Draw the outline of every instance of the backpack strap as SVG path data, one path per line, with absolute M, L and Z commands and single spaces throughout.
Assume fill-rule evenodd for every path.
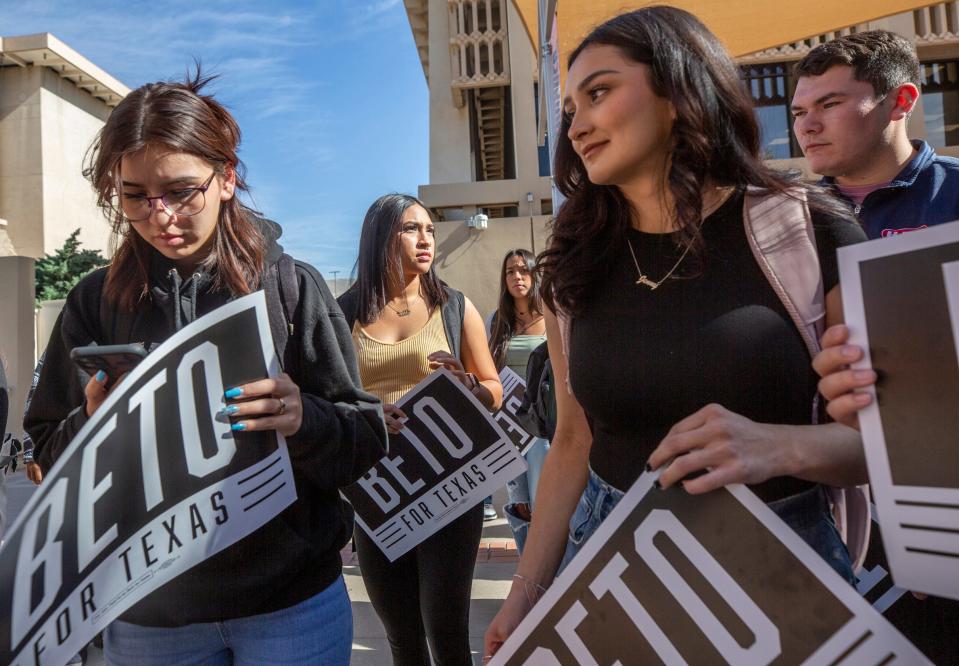
M 443 285 L 447 295 L 447 301 L 442 308 L 442 317 L 447 338 L 452 353 L 457 359 L 461 358 L 461 345 L 462 329 L 465 316 L 465 297 L 463 293 Z
M 762 192 L 750 187 L 745 195 L 743 220 L 750 248 L 760 267 L 799 331 L 811 357 L 819 353 L 819 339 L 825 327 L 825 301 L 821 272 L 811 218 L 804 191 L 796 190 L 788 194 Z
M 269 266 L 262 279 L 262 286 L 265 293 L 270 326 L 275 348 L 281 367 L 286 369 L 288 341 L 294 337 L 294 316 L 299 300 L 298 282 L 296 277 L 294 260 L 284 252 L 277 262 Z
M 812 358 L 820 351 L 819 340 L 825 328 L 825 297 L 814 231 L 805 193 L 798 189 L 786 194 L 749 188 L 745 196 L 743 216 L 747 239 L 758 264 L 800 333 Z M 825 487 L 832 507 L 838 530 L 847 546 L 855 571 L 862 565 L 868 548 L 871 526 L 868 484 L 849 488 Z M 819 393 L 813 400 L 811 424 L 817 423 L 819 415 Z

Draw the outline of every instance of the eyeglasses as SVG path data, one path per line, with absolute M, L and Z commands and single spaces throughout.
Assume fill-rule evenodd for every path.
M 216 174 L 215 172 L 200 186 L 183 188 L 172 190 L 161 195 L 152 197 L 138 194 L 117 193 L 113 195 L 111 202 L 113 209 L 120 212 L 127 220 L 133 222 L 146 220 L 150 217 L 157 202 L 169 213 L 181 216 L 191 216 L 200 213 L 205 207 L 205 194 L 209 188 Z

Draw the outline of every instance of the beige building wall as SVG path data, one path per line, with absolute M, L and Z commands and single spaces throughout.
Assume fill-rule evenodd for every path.
M 498 297 L 498 274 L 501 261 L 506 251 L 520 247 L 532 250 L 531 223 L 537 252 L 545 246 L 547 217 L 543 216 L 542 201 L 551 201 L 551 180 L 539 176 L 539 170 L 534 83 L 539 76 L 536 52 L 512 0 L 505 0 L 509 58 L 513 148 L 516 178 L 477 182 L 471 145 L 468 105 L 456 107 L 451 81 L 449 7 L 446 0 L 428 0 L 428 52 L 430 111 L 430 183 L 419 187 L 419 196 L 427 206 L 441 214 L 437 229 L 437 271 L 444 280 L 465 293 L 485 315 L 494 308 Z M 485 207 L 516 206 L 519 218 L 490 218 L 487 230 L 469 229 L 465 220 Z
M 488 229 L 481 231 L 469 228 L 465 221 L 452 221 L 437 225 L 435 266 L 441 277 L 453 287 L 464 292 L 477 308 L 484 319 L 497 307 L 500 281 L 499 274 L 503 257 L 507 250 L 517 248 L 531 249 L 534 244 L 537 252 L 544 249 L 547 238 L 546 222 L 548 218 L 544 216 L 501 218 L 491 221 Z
M 38 258 L 44 255 L 42 184 L 41 101 L 42 68 L 2 67 L 0 71 L 0 217 L 8 221 L 7 232 L 16 254 Z
M 466 106 L 459 108 L 455 107 L 451 84 L 450 34 L 447 3 L 443 1 L 430 0 L 428 9 L 429 25 L 429 120 L 430 127 L 429 160 L 430 183 L 459 183 L 472 181 L 474 177 L 471 157 L 469 112 Z M 421 189 L 420 198 L 425 195 Z
M 43 167 L 42 184 L 44 252 L 51 253 L 60 247 L 73 230 L 81 228 L 79 239 L 85 249 L 100 250 L 104 256 L 108 256 L 110 226 L 96 205 L 96 197 L 88 180 L 82 176 L 84 157 L 112 109 L 75 86 L 71 81 L 59 77 L 44 67 L 40 106 L 42 130 L 41 150 Z
M 19 437 L 22 431 L 21 419 L 27 394 L 31 385 L 34 366 L 34 262 L 31 257 L 0 257 L 0 345 L 0 362 L 4 362 L 9 391 L 10 405 L 7 430 Z

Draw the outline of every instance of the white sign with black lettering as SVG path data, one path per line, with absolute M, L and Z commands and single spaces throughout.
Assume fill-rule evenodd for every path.
M 526 453 L 527 449 L 534 444 L 537 438 L 526 430 L 517 417 L 517 412 L 523 401 L 526 386 L 524 380 L 518 374 L 508 367 L 504 367 L 499 374 L 503 389 L 503 399 L 501 408 L 494 413 L 493 417 L 502 427 L 512 442 L 522 453 Z
M 901 588 L 959 599 L 959 438 L 959 297 L 959 221 L 910 233 L 842 248 L 839 257 L 845 317 L 850 330 L 850 342 L 865 349 L 864 359 L 853 367 L 876 369 L 880 378 L 872 393 L 875 400 L 859 414 L 872 490 L 876 502 L 885 551 L 895 583 Z
M 930 663 L 818 555 L 745 486 L 732 486 L 695 497 L 676 486 L 662 491 L 652 487 L 656 474 L 642 475 L 493 658 L 492 665 L 704 664 L 778 664 L 782 665 L 925 664 Z
M 526 470 L 526 463 L 510 439 L 479 401 L 449 372 L 441 369 L 433 372 L 395 404 L 409 417 L 399 434 L 390 435 L 389 453 L 356 482 L 342 491 L 355 509 L 357 522 L 392 562 Z
M 225 389 L 279 373 L 262 291 L 230 302 L 182 329 L 147 356 L 108 397 L 65 450 L 10 530 L 0 553 L 0 664 L 63 664 L 124 611 L 166 583 L 264 525 L 297 498 L 285 439 L 275 431 L 233 433 L 228 420 L 220 414 Z

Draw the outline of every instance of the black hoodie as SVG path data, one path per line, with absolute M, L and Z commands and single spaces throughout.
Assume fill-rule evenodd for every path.
M 296 261 L 299 299 L 293 320 L 296 337 L 288 346 L 286 370 L 301 390 L 304 414 L 300 431 L 287 439 L 299 499 L 262 528 L 154 591 L 119 618 L 145 626 L 177 626 L 251 616 L 283 609 L 310 598 L 330 585 L 342 573 L 339 551 L 352 534 L 352 512 L 339 495 L 339 489 L 352 483 L 384 454 L 387 438 L 379 400 L 362 390 L 350 331 L 328 287 L 312 266 Z M 76 346 L 145 342 L 149 348 L 165 340 L 181 327 L 234 298 L 228 291 L 212 291 L 212 277 L 200 269 L 183 282 L 168 259 L 153 251 L 150 275 L 150 305 L 128 317 L 99 317 L 106 268 L 88 275 L 72 290 L 50 337 L 39 382 L 24 423 L 34 442 L 34 456 L 44 470 L 48 471 L 86 421 L 83 389 L 89 378 L 70 361 L 69 351 Z M 282 233 L 278 225 L 263 220 L 261 228 L 268 240 L 267 264 L 272 266 L 283 253 L 276 241 Z M 105 332 L 101 321 L 113 321 Z

